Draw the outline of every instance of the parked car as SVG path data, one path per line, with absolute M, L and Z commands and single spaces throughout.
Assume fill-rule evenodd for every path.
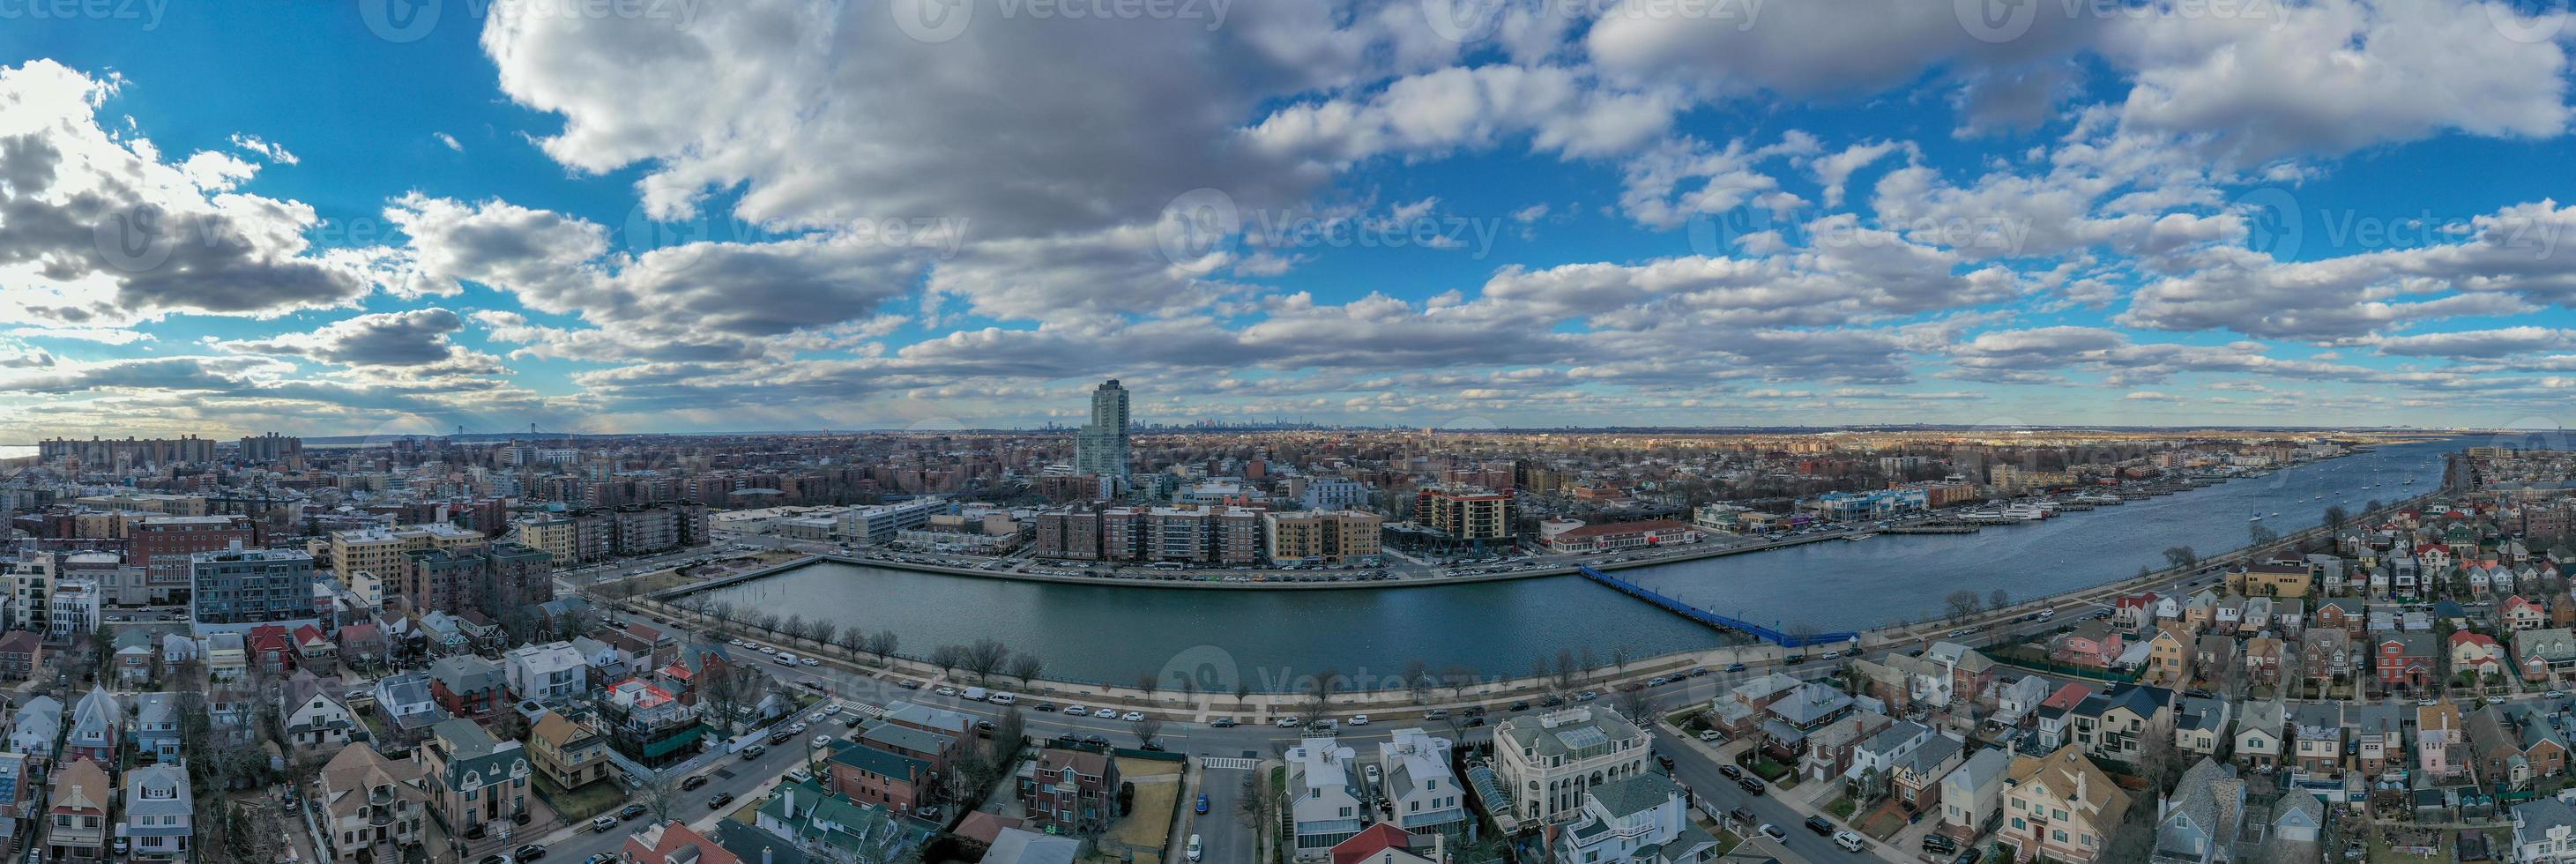
M 1370 724 L 1369 715 L 1365 714 L 1358 714 L 1350 718 L 1347 725 L 1356 726 L 1364 726 Z
M 1748 667 L 1742 663 L 1732 663 L 1726 667 L 1724 671 L 1731 673 L 1746 671 Z
M 1835 845 L 1847 851 L 1854 852 L 1859 852 L 1866 848 L 1867 843 L 1859 833 L 1846 830 L 1833 832 L 1831 838 Z
M 1196 814 L 1203 815 L 1208 814 L 1210 810 L 1210 801 L 1207 795 L 1201 794 L 1196 797 L 1194 808 Z
M 764 754 L 767 748 L 765 744 L 755 743 L 741 751 L 741 758 L 744 762 L 753 760 Z
M 1786 841 L 1786 833 L 1776 826 L 1765 822 L 1758 829 L 1760 833 L 1771 838 L 1776 841 Z
M 1947 855 L 1957 850 L 1957 842 L 1948 836 L 1936 833 L 1926 833 L 1921 842 L 1923 851 L 1943 855 Z
M 1704 730 L 1697 735 L 1698 740 L 1708 743 L 1715 743 L 1721 741 L 1723 736 L 1716 730 Z
M 1836 830 L 1832 822 L 1820 816 L 1811 816 L 1806 819 L 1803 824 L 1809 830 L 1821 836 L 1831 836 Z
M 734 794 L 729 792 L 719 792 L 710 797 L 707 802 L 707 807 L 712 810 L 718 809 L 735 800 Z
M 1238 721 L 1230 717 L 1217 718 L 1209 724 L 1213 728 L 1232 728 L 1238 725 Z
M 618 817 L 622 819 L 633 819 L 647 814 L 648 808 L 642 803 L 630 803 L 620 810 Z
M 1747 776 L 1737 779 L 1738 786 L 1748 794 L 1759 796 L 1766 793 L 1766 786 L 1759 778 Z
M 595 818 L 588 824 L 592 831 L 605 831 L 612 830 L 618 826 L 618 817 L 604 815 Z
M 1722 775 L 1730 779 L 1743 779 L 1743 773 L 1739 767 L 1730 763 L 1721 763 L 1718 769 Z
M 546 854 L 547 849 L 543 844 L 529 843 L 518 848 L 514 853 L 517 860 L 522 862 L 535 860 L 542 857 Z
M 693 775 L 682 781 L 681 786 L 682 791 L 693 791 L 706 785 L 709 781 L 707 775 Z
M 1128 722 L 1140 722 L 1146 719 L 1143 713 L 1135 711 L 1127 711 L 1119 719 Z

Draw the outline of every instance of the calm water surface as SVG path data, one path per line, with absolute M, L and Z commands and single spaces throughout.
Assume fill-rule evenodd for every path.
M 1233 592 L 1051 584 L 940 575 L 827 562 L 714 592 L 719 599 L 897 633 L 907 655 L 992 635 L 1043 659 L 1046 677 L 1120 684 L 1182 668 L 1223 691 L 1242 679 L 1257 689 L 1297 689 L 1297 678 L 1329 669 L 1347 678 L 1397 676 L 1416 659 L 1434 671 L 1471 670 L 1484 675 L 1525 675 L 1534 660 L 1588 647 L 1602 661 L 1619 647 L 1641 656 L 1717 645 L 1717 633 L 1573 576 L 1419 588 Z M 2252 512 L 2281 533 L 2321 523 L 2324 509 L 2337 502 L 2356 512 L 2368 499 L 2397 500 L 2439 487 L 2442 452 L 2465 446 L 2455 441 L 2403 445 L 2188 492 L 1967 535 L 1883 536 L 1860 542 L 1828 542 L 1623 571 L 1628 579 L 1707 608 L 1747 619 L 1828 630 L 1861 628 L 1939 614 L 1944 596 L 1960 588 L 2029 597 L 2078 589 L 2134 575 L 2141 565 L 2162 566 L 2164 548 L 2188 544 L 2208 554 L 2245 545 Z

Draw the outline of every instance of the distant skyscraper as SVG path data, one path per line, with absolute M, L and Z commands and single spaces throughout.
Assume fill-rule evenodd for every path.
M 1129 396 L 1116 379 L 1110 379 L 1095 389 L 1092 395 L 1089 420 L 1078 433 L 1075 466 L 1077 473 L 1117 477 L 1123 480 L 1127 477 L 1130 434 Z

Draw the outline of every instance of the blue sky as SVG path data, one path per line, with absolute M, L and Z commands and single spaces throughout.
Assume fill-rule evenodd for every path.
M 1147 421 L 1281 416 L 1411 426 L 1861 423 L 2559 425 L 2576 372 L 2568 83 L 2569 15 L 2555 5 L 2457 0 L 2082 4 L 1653 0 L 1135 5 L 1043 0 L 902 0 L 833 4 L 754 0 L 361 0 L 353 5 L 135 3 L 64 18 L 13 7 L 0 54 L 0 437 L 283 429 L 311 434 L 525 428 L 597 431 L 1010 426 L 1076 419 L 1093 379 L 1126 379 Z

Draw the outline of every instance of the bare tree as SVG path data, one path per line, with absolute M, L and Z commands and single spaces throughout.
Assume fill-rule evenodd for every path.
M 1281 804 L 1281 795 L 1268 778 L 1267 771 L 1257 770 L 1245 773 L 1238 798 L 1236 815 L 1240 823 L 1257 834 L 1268 829 Z
M 1314 707 L 1313 714 L 1319 717 L 1324 714 L 1329 705 L 1330 697 L 1341 678 L 1341 674 L 1334 670 L 1326 669 L 1318 673 L 1309 680 L 1309 696 Z
M 806 622 L 801 613 L 792 613 L 778 626 L 778 631 L 792 640 L 802 638 L 806 629 Z
M 1998 587 L 1990 592 L 1987 601 L 1988 609 L 1999 611 L 2011 607 L 2011 594 L 2006 588 Z
M 818 619 L 808 624 L 808 638 L 818 646 L 829 645 L 833 643 L 834 638 L 840 631 L 840 625 L 830 620 Z
M 1139 739 L 1141 748 L 1150 750 L 1158 747 L 1157 740 L 1163 728 L 1163 721 L 1151 714 L 1147 714 L 1133 724 L 1135 733 Z
M 1151 702 L 1159 688 L 1161 683 L 1159 675 L 1153 672 L 1145 672 L 1138 675 L 1134 683 L 1135 688 L 1142 691 L 1146 700 Z
M 1042 674 L 1043 662 L 1037 655 L 1029 653 L 1020 653 L 1013 655 L 1007 665 L 1006 675 L 1019 680 L 1023 688 L 1031 686 L 1032 682 Z
M 927 659 L 929 663 L 942 669 L 943 674 L 953 676 L 957 670 L 967 664 L 967 649 L 963 646 L 950 644 L 933 649 Z
M 998 639 L 982 638 L 967 646 L 962 661 L 963 668 L 972 673 L 980 684 L 1004 667 L 1014 652 Z
M 1404 679 L 1414 702 L 1419 703 L 1427 701 L 1434 681 L 1431 677 L 1428 662 L 1420 659 L 1408 660 L 1405 666 Z
M 2199 558 L 2191 546 L 2173 546 L 2164 550 L 2163 554 L 2171 567 L 2180 570 L 2190 570 L 2197 566 Z
M 1982 602 L 1978 594 L 1971 589 L 1961 589 L 1947 594 L 1944 601 L 1950 618 L 1954 622 L 1964 621 L 1980 611 Z
M 681 778 L 674 776 L 677 772 L 655 771 L 639 777 L 633 796 L 633 801 L 644 805 L 656 824 L 665 824 L 683 813 L 680 785 Z

